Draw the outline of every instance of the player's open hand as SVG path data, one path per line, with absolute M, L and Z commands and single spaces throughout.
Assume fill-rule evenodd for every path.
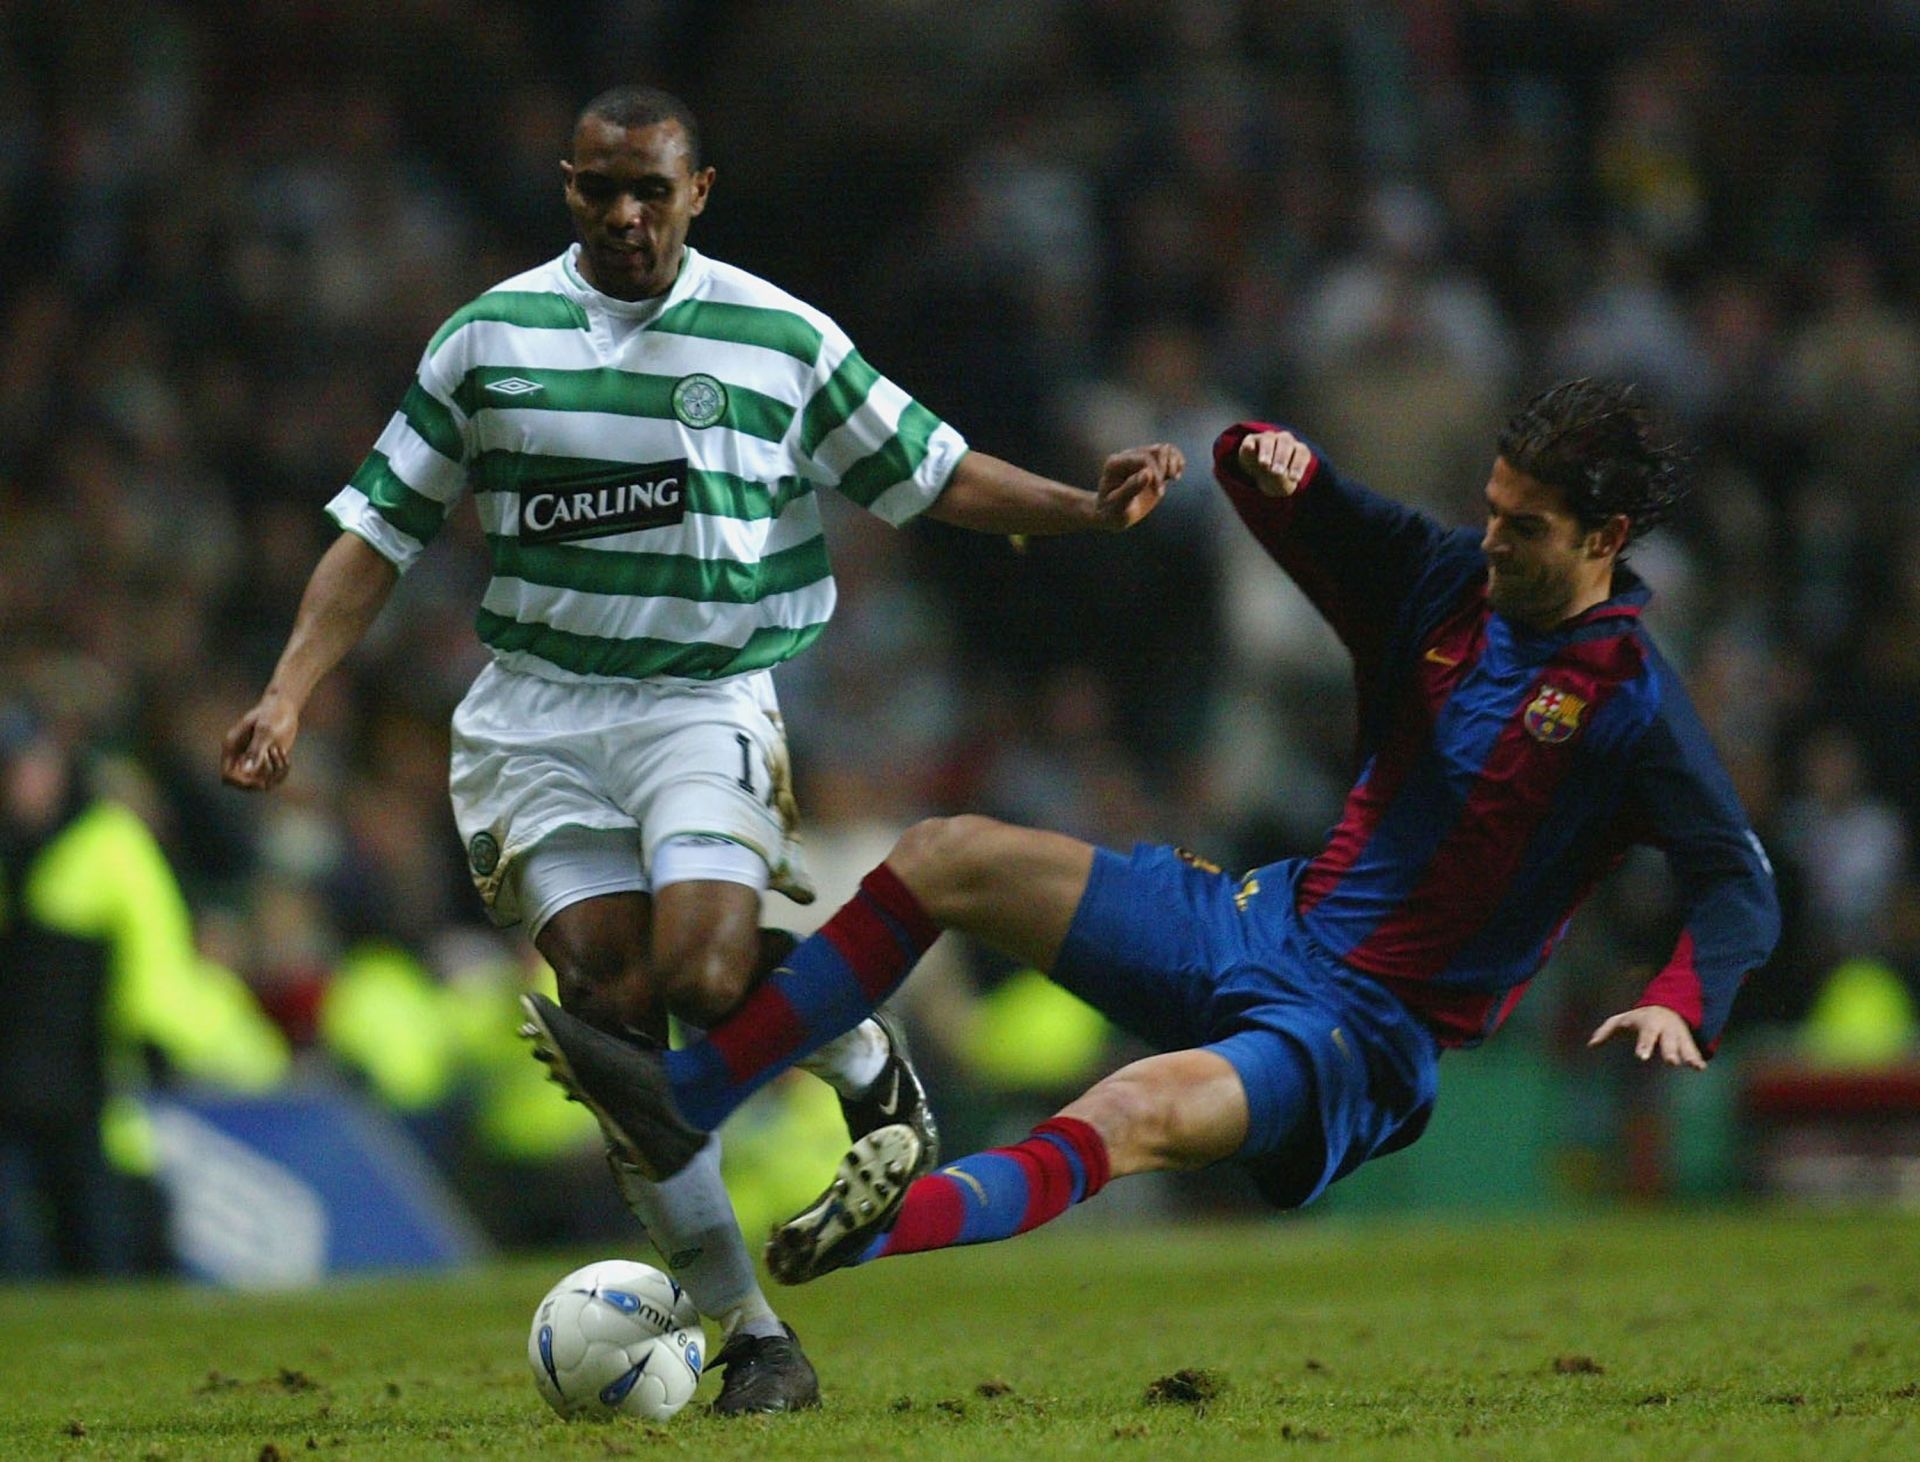
M 1185 457 L 1178 447 L 1168 443 L 1157 443 L 1118 452 L 1106 458 L 1098 483 L 1096 509 L 1102 527 L 1115 531 L 1125 530 L 1141 520 L 1160 503 L 1169 485 L 1185 473 Z
M 292 745 L 298 732 L 299 713 L 278 698 L 270 695 L 244 714 L 226 734 L 222 741 L 221 774 L 225 784 L 247 790 L 270 790 L 284 780 L 290 770 Z
M 1597 1046 L 1620 1034 L 1633 1033 L 1636 1057 L 1644 1063 L 1657 1051 L 1665 1064 L 1705 1070 L 1706 1064 L 1687 1022 L 1678 1012 L 1663 1006 L 1648 1004 L 1611 1016 L 1597 1028 L 1589 1040 L 1589 1047 Z
M 1270 497 L 1289 497 L 1301 485 L 1313 461 L 1312 450 L 1289 431 L 1275 430 L 1252 433 L 1242 439 L 1238 449 L 1238 463 L 1259 490 Z

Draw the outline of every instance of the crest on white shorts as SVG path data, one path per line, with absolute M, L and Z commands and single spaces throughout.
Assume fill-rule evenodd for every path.
M 482 831 L 473 835 L 468 844 L 468 855 L 470 864 L 475 874 L 483 878 L 491 875 L 499 865 L 501 851 L 499 842 L 490 832 Z

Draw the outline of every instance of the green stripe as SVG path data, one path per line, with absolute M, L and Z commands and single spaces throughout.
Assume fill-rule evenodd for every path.
M 765 668 L 790 658 L 811 644 L 824 628 L 824 623 L 795 629 L 763 628 L 754 632 L 743 647 L 700 642 L 684 643 L 647 638 L 615 639 L 567 632 L 542 624 L 523 624 L 482 608 L 475 624 L 482 642 L 500 651 L 525 651 L 574 674 L 640 679 L 661 674 L 704 680 Z
M 386 455 L 375 449 L 370 453 L 350 480 L 350 485 L 363 492 L 382 517 L 397 529 L 424 544 L 434 536 L 444 520 L 447 511 L 441 504 L 413 490 L 393 470 Z
M 572 370 L 486 365 L 467 372 L 452 397 L 469 418 L 486 409 L 519 409 L 594 412 L 674 421 L 671 396 L 678 378 L 600 368 Z M 727 382 L 728 406 L 718 425 L 772 442 L 782 441 L 795 413 L 792 407 L 752 389 Z M 541 391 L 505 396 L 486 392 L 493 382 L 517 378 L 539 384 Z
M 785 310 L 720 302 L 688 300 L 662 313 L 652 324 L 652 330 L 771 349 L 810 365 L 818 356 L 822 340 L 821 332 L 800 316 Z
M 601 594 L 673 598 L 718 603 L 753 604 L 771 596 L 805 588 L 830 576 L 830 565 L 823 535 L 765 557 L 757 564 L 685 555 L 604 550 L 565 544 L 527 544 L 512 535 L 488 535 L 495 575 L 563 589 Z
M 874 384 L 882 378 L 856 351 L 851 351 L 826 383 L 822 385 L 807 404 L 803 415 L 799 440 L 800 449 L 810 457 L 822 440 L 846 421 L 866 400 Z
M 902 414 L 898 431 L 885 445 L 850 468 L 839 485 L 839 491 L 862 506 L 869 506 L 885 491 L 912 478 L 927 455 L 931 436 L 941 424 L 940 420 L 918 402 L 911 402 Z
M 465 450 L 463 437 L 451 411 L 427 391 L 416 378 L 407 391 L 400 409 L 401 414 L 413 430 L 437 452 L 455 462 L 463 462 Z
M 495 321 L 525 328 L 542 329 L 587 329 L 588 321 L 584 309 L 566 296 L 549 292 L 495 291 L 480 296 L 457 311 L 441 326 L 429 343 L 428 355 L 436 353 L 445 341 L 465 325 L 474 321 Z
M 481 453 L 472 464 L 472 489 L 477 493 L 508 491 L 534 487 L 601 486 L 627 481 L 643 465 L 493 449 Z M 718 471 L 690 469 L 688 473 L 688 503 L 690 512 L 747 521 L 780 517 L 789 505 L 815 491 L 812 483 L 797 477 L 782 477 L 768 483 Z

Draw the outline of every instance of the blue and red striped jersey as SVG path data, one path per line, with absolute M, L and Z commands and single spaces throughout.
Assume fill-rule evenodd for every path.
M 1640 998 L 1682 1013 L 1706 1052 L 1717 1042 L 1740 982 L 1772 953 L 1780 923 L 1770 864 L 1680 680 L 1650 639 L 1639 617 L 1649 591 L 1625 565 L 1616 566 L 1612 598 L 1549 632 L 1533 631 L 1490 608 L 1479 532 L 1446 526 L 1341 477 L 1318 452 L 1292 496 L 1270 498 L 1253 486 L 1236 461 L 1240 440 L 1267 425 L 1246 422 L 1224 432 L 1215 444 L 1215 473 L 1243 521 L 1328 620 L 1353 656 L 1359 695 L 1358 776 L 1328 842 L 1295 883 L 1295 907 L 1308 933 L 1334 956 L 1385 985 L 1428 1022 L 1443 1045 L 1475 1044 L 1499 1026 L 1549 957 L 1588 891 L 1637 843 L 1660 848 L 1677 878 L 1685 919 L 1674 952 Z

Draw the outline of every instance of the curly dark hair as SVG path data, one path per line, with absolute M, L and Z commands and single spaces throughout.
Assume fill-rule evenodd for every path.
M 1657 439 L 1652 414 L 1632 384 L 1583 378 L 1560 383 L 1530 399 L 1508 422 L 1498 437 L 1498 454 L 1516 471 L 1559 489 L 1584 530 L 1596 529 L 1617 513 L 1629 519 L 1629 543 L 1670 518 L 1687 492 L 1686 458 L 1676 443 Z

